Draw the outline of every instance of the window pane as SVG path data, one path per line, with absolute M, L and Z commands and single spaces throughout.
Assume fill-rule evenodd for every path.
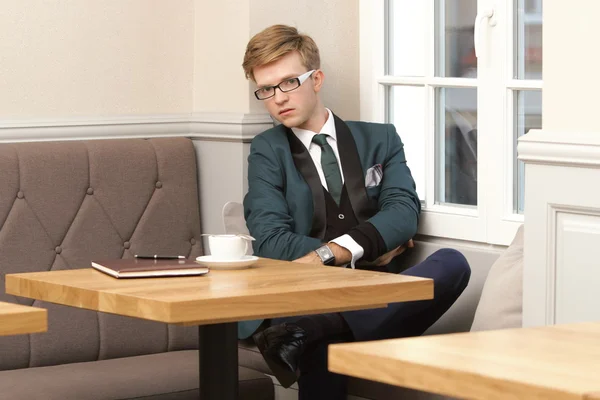
M 406 0 L 389 0 L 388 41 L 389 60 L 388 73 L 395 76 L 425 76 L 425 58 L 426 46 L 425 35 L 428 25 L 425 18 L 425 9 L 426 3 L 422 1 Z
M 395 125 L 397 131 L 404 145 L 405 154 L 409 168 L 415 181 L 418 195 L 421 200 L 425 200 L 425 146 L 424 137 L 425 105 L 424 96 L 425 92 L 423 87 L 400 86 L 394 86 L 390 88 L 390 122 Z
M 525 134 L 531 129 L 541 129 L 542 125 L 542 93 L 539 89 L 534 91 L 514 91 L 514 106 L 515 110 L 514 123 L 514 128 L 516 133 L 514 147 L 514 177 L 515 187 L 514 212 L 523 213 L 524 207 L 524 163 L 517 160 L 516 147 L 517 143 L 517 139 Z
M 475 78 L 477 74 L 477 62 L 474 51 L 473 36 L 474 23 L 477 12 L 477 0 L 435 0 L 436 10 L 436 76 L 447 77 L 462 77 Z M 419 3 L 423 1 L 414 1 Z
M 542 0 L 514 0 L 515 10 L 515 33 L 514 57 L 515 63 L 513 76 L 517 79 L 542 79 L 542 23 L 543 19 L 542 14 Z
M 476 206 L 477 202 L 477 88 L 437 88 L 436 93 L 436 143 L 436 203 L 449 203 Z

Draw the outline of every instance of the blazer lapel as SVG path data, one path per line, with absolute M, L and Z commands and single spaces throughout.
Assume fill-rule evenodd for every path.
M 319 176 L 313 161 L 309 153 L 305 147 L 292 131 L 291 129 L 287 128 L 287 134 L 294 163 L 297 169 L 304 178 L 310 188 L 312 193 L 313 207 L 314 212 L 312 218 L 312 222 L 310 236 L 315 238 L 324 239 L 326 230 L 326 206 L 324 192 Z
M 361 163 L 357 147 L 349 128 L 341 119 L 334 115 L 338 149 L 344 175 L 344 181 L 354 213 L 359 223 L 363 222 L 370 218 L 372 214 L 367 193 L 364 182 L 365 176 Z

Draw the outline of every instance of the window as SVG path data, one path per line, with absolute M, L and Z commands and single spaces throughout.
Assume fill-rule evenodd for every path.
M 542 0 L 515 0 L 504 2 L 488 0 L 360 0 L 361 70 L 361 119 L 393 123 L 404 142 L 409 165 L 417 184 L 417 191 L 424 205 L 420 234 L 497 244 L 509 244 L 518 226 L 522 222 L 524 169 L 516 157 L 516 139 L 532 128 L 541 128 L 542 50 Z

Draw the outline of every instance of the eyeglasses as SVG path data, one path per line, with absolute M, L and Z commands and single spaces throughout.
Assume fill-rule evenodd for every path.
M 275 96 L 276 91 L 277 87 L 281 92 L 289 92 L 294 90 L 301 86 L 315 71 L 316 70 L 311 70 L 295 78 L 289 78 L 281 82 L 277 85 L 273 86 L 268 86 L 260 88 L 254 92 L 255 95 L 258 100 L 264 100 Z

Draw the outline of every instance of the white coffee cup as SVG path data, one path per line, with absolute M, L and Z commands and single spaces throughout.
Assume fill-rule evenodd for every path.
M 221 235 L 208 235 L 208 244 L 211 256 L 219 260 L 224 260 L 228 261 L 233 260 L 238 260 L 246 255 L 248 247 L 248 241 L 242 237 L 236 235 L 225 234 Z

